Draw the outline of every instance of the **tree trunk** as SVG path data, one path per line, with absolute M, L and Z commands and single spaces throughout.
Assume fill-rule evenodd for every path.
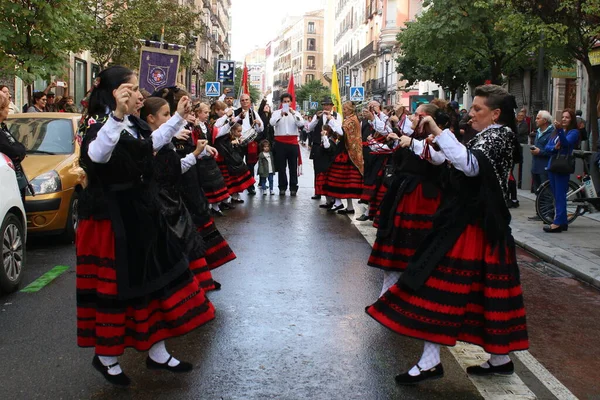
M 598 106 L 600 98 L 600 73 L 599 68 L 594 68 L 589 60 L 583 63 L 586 69 L 588 76 L 588 113 L 591 130 L 590 145 L 590 150 L 595 151 L 597 147 L 599 134 L 598 129 Z
M 490 79 L 492 84 L 498 85 L 502 85 L 502 69 L 500 63 L 499 63 L 494 60 L 490 64 Z

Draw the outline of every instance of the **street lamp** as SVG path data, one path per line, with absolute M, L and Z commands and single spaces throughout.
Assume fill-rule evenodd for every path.
M 354 67 L 352 70 L 352 72 L 354 80 L 354 85 L 356 88 L 357 84 L 357 79 L 358 71 L 358 67 Z
M 392 54 L 390 49 L 383 49 L 382 53 L 384 57 L 385 65 L 385 87 L 384 98 L 386 106 L 388 102 L 387 96 L 388 86 L 388 73 L 389 63 L 391 59 Z

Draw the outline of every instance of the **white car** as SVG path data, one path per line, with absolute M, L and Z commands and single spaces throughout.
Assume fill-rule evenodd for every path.
M 2 194 L 0 196 L 0 238 L 2 241 L 1 252 L 0 275 L 0 290 L 4 293 L 9 293 L 16 290 L 22 278 L 23 267 L 25 266 L 26 220 L 26 216 L 21 196 L 19 191 L 13 163 L 6 155 L 0 152 L 0 190 Z

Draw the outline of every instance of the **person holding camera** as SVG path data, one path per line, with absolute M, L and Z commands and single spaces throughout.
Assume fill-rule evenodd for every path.
M 316 152 L 321 144 L 321 134 L 324 126 L 329 125 L 338 135 L 342 135 L 342 117 L 335 111 L 333 111 L 333 103 L 330 97 L 325 97 L 321 103 L 324 110 L 317 111 L 308 126 L 310 150 L 310 159 L 313 160 L 313 165 L 322 164 L 316 158 L 320 157 L 320 152 Z M 316 193 L 310 198 L 314 200 L 320 200 L 321 196 Z M 316 175 L 315 177 L 315 189 L 316 187 Z

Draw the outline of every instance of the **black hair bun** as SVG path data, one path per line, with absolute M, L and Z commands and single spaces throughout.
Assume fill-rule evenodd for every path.
M 440 109 L 439 109 L 435 111 L 434 120 L 438 126 L 446 127 L 450 121 L 450 116 L 445 112 Z

